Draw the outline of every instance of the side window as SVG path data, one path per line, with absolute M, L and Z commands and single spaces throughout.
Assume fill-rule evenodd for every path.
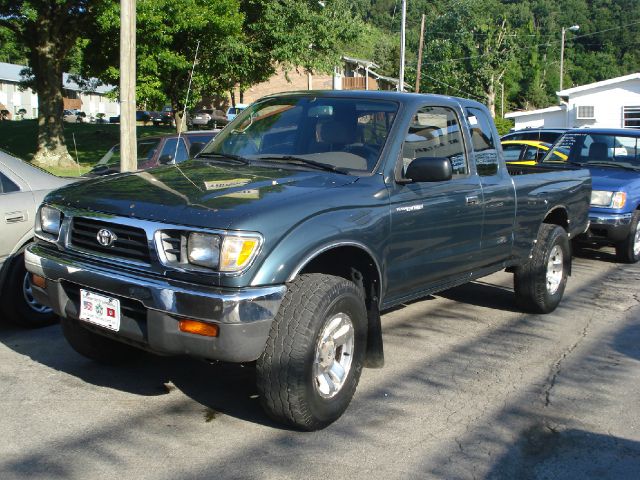
M 517 144 L 509 144 L 507 145 L 503 145 L 503 153 L 505 161 L 509 162 L 512 161 L 519 161 L 521 154 L 522 150 L 522 146 Z
M 175 162 L 178 163 L 185 161 L 188 157 L 188 153 L 183 139 L 180 139 L 180 144 L 177 151 L 177 156 L 176 151 L 177 138 L 172 138 L 167 140 L 159 157 L 163 157 L 167 155 L 171 156 L 173 158 L 175 154 Z
M 477 171 L 480 176 L 489 176 L 496 175 L 498 171 L 498 157 L 496 147 L 496 139 L 494 138 L 492 124 L 485 112 L 477 108 L 467 108 L 467 119 L 470 127 L 473 147 L 475 152 Z
M 3 174 L 0 171 L 0 193 L 10 193 L 15 192 L 20 190 L 19 186 L 17 185 L 7 177 Z
M 468 175 L 469 171 L 467 159 L 464 150 L 464 145 L 459 123 L 455 112 L 451 109 L 444 107 L 430 107 L 426 106 L 419 109 L 415 114 L 406 136 L 403 148 L 403 174 L 414 159 L 423 157 L 438 158 L 447 158 L 451 163 L 454 177 Z

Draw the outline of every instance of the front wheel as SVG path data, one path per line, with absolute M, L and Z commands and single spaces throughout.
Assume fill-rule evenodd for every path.
M 363 292 L 356 284 L 343 278 L 321 274 L 304 274 L 291 283 L 272 326 L 265 350 L 257 363 L 257 383 L 263 407 L 270 416 L 276 420 L 304 430 L 318 430 L 337 420 L 347 408 L 355 392 L 363 365 L 365 351 L 367 318 Z
M 635 211 L 632 217 L 629 234 L 626 239 L 615 247 L 618 258 L 625 263 L 637 263 L 640 259 L 640 211 Z
M 571 265 L 571 257 L 568 236 L 565 230 L 560 226 L 549 224 L 542 224 L 538 233 L 537 240 L 532 252 L 532 256 L 527 263 L 517 268 L 514 274 L 514 287 L 517 303 L 523 310 L 535 313 L 549 313 L 556 309 L 562 299 Z

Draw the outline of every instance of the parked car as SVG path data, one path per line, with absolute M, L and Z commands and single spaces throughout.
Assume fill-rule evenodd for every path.
M 559 162 L 555 152 L 568 153 L 567 164 L 590 169 L 593 185 L 589 215 L 590 227 L 586 234 L 576 239 L 578 243 L 596 245 L 611 245 L 615 247 L 617 255 L 622 262 L 634 263 L 640 260 L 640 130 L 628 129 L 602 129 L 591 128 L 571 130 L 564 134 L 542 161 L 542 165 L 553 165 Z
M 48 325 L 58 320 L 50 308 L 36 301 L 32 294 L 31 279 L 24 268 L 24 249 L 33 241 L 35 216 L 37 208 L 46 194 L 53 189 L 69 184 L 73 181 L 55 176 L 4 152 L 0 151 L 0 206 L 2 214 L 2 226 L 0 230 L 0 308 L 3 318 L 25 327 L 38 327 Z
M 219 130 L 206 131 L 186 132 L 181 134 L 179 145 L 177 134 L 139 138 L 137 144 L 138 170 L 145 170 L 156 166 L 182 162 L 197 155 L 207 143 L 216 136 Z M 106 175 L 120 172 L 120 145 L 116 143 L 84 176 L 90 177 Z M 176 144 L 178 147 L 176 152 Z
M 145 124 L 149 123 L 151 120 L 151 114 L 147 111 L 136 111 L 136 122 L 139 122 Z M 114 116 L 109 118 L 109 123 L 120 123 L 120 115 L 116 116 Z
M 87 117 L 85 112 L 77 110 L 63 110 L 63 121 L 70 123 L 82 123 L 87 121 Z
M 247 108 L 248 105 L 239 103 L 234 106 L 229 107 L 226 112 L 226 117 L 229 122 L 236 118 L 237 115 L 242 111 Z
M 225 126 L 228 122 L 228 120 L 224 112 L 220 110 L 208 109 L 202 109 L 195 113 L 192 118 L 192 124 L 194 128 L 200 128 L 204 127 L 211 128 L 217 128 Z
M 139 348 L 166 355 L 184 355 L 231 362 L 256 362 L 257 386 L 264 409 L 277 420 L 307 431 L 322 428 L 339 418 L 352 400 L 363 366 L 383 367 L 384 355 L 379 311 L 506 269 L 514 274 L 515 300 L 524 310 L 547 314 L 561 302 L 571 265 L 569 238 L 586 231 L 591 182 L 588 171 L 517 167 L 513 177 L 502 158 L 498 135 L 487 107 L 475 101 L 443 96 L 369 91 L 291 92 L 267 97 L 249 106 L 194 159 L 176 168 L 160 168 L 87 182 L 49 194 L 39 211 L 42 218 L 63 215 L 65 222 L 37 229 L 38 243 L 27 249 L 26 268 L 46 281 L 46 288 L 37 289 L 38 298 L 62 315 L 63 334 L 76 351 L 97 361 L 124 361 Z
M 510 140 L 532 140 L 539 141 L 551 144 L 554 144 L 562 134 L 569 130 L 565 128 L 526 128 L 511 132 L 501 137 L 501 141 Z
M 539 162 L 551 148 L 552 144 L 534 140 L 503 140 L 501 143 L 506 164 L 518 164 L 533 165 Z M 554 154 L 561 160 L 565 161 L 568 155 L 557 149 Z
M 162 111 L 158 112 L 152 112 L 151 117 L 151 121 L 153 122 L 154 126 L 158 126 L 162 125 L 171 126 L 175 124 L 173 112 L 170 107 L 165 107 Z

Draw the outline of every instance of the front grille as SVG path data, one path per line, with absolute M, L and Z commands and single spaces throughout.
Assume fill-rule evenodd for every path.
M 149 248 L 146 233 L 143 229 L 97 220 L 79 217 L 75 217 L 72 222 L 71 235 L 71 245 L 75 247 L 94 252 L 141 262 L 150 263 L 150 259 Z M 111 246 L 104 246 L 97 242 L 97 234 L 102 229 L 107 229 L 113 233 L 117 237 Z

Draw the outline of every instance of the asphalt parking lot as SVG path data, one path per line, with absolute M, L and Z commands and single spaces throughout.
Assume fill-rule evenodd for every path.
M 186 358 L 175 359 L 147 356 L 138 364 L 121 367 L 103 367 L 79 356 L 65 343 L 58 326 L 28 332 L 0 323 L 0 479 L 175 479 L 390 478 L 628 479 L 640 477 L 640 265 L 621 265 L 607 251 L 577 258 L 563 303 L 556 312 L 545 316 L 523 314 L 514 306 L 510 274 L 501 273 L 388 312 L 383 316 L 386 364 L 382 370 L 365 370 L 352 405 L 338 422 L 319 432 L 303 433 L 280 428 L 262 413 L 254 386 L 252 366 L 212 365 Z

